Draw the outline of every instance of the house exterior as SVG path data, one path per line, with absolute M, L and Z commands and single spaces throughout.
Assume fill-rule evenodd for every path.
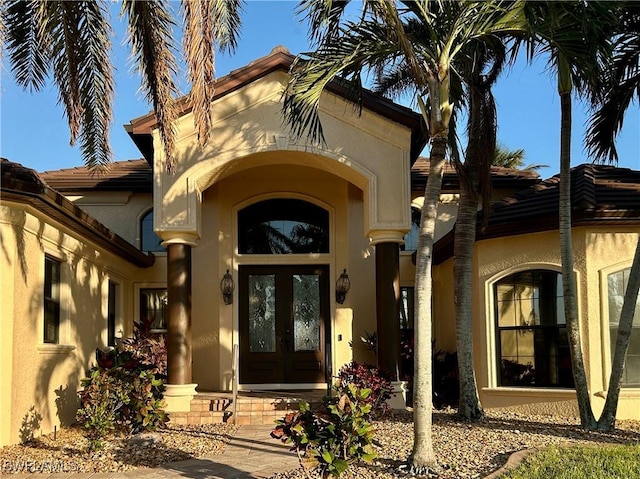
M 281 95 L 293 57 L 280 47 L 270 54 L 218 80 L 214 102 L 215 120 L 209 144 L 201 150 L 187 101 L 177 122 L 176 172 L 165 173 L 163 152 L 153 114 L 134 119 L 126 128 L 144 158 L 115 163 L 109 172 L 96 177 L 83 167 L 39 174 L 3 159 L 0 214 L 2 319 L 0 326 L 0 412 L 0 445 L 8 444 L 73 420 L 79 381 L 93 361 L 95 348 L 113 346 L 119 337 L 131 334 L 133 322 L 151 318 L 157 331 L 166 331 L 169 351 L 167 397 L 169 411 L 186 411 L 196 391 L 230 391 L 234 382 L 234 350 L 238 351 L 237 381 L 239 389 L 323 389 L 342 365 L 352 360 L 377 363 L 400 379 L 399 343 L 402 329 L 412 329 L 415 235 L 412 208 L 420 208 L 429 163 L 418 155 L 427 142 L 420 115 L 372 94 L 364 94 L 361 113 L 346 101 L 347 90 L 335 83 L 324 93 L 320 107 L 326 144 L 311 144 L 293 137 L 281 122 Z M 552 302 L 538 293 L 556 286 L 560 264 L 552 201 L 554 180 L 541 182 L 535 173 L 494 168 L 492 179 L 496 210 L 476 244 L 475 335 L 476 369 L 484 407 L 519 406 L 572 414 L 575 395 L 566 380 L 565 356 L 557 294 Z M 582 166 L 574 171 L 584 188 L 576 203 L 586 215 L 575 223 L 576 272 L 580 286 L 580 316 L 592 394 L 596 405 L 605 391 L 613 316 L 638 237 L 640 172 Z M 451 169 L 445 175 L 434 259 L 434 335 L 437 349 L 454 350 L 451 231 L 455 222 L 459 184 Z M 619 417 L 640 417 L 640 338 L 633 336 Z M 358 337 L 375 330 L 379 337 L 376 358 Z M 340 295 L 345 274 L 351 287 Z M 549 208 L 538 215 L 539 202 Z M 540 348 L 547 339 L 554 347 Z

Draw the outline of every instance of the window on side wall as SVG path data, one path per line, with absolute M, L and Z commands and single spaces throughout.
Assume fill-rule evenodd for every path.
M 167 328 L 166 316 L 167 302 L 167 292 L 166 288 L 148 288 L 140 290 L 140 320 L 143 325 L 150 324 L 150 329 L 155 332 L 164 332 Z
M 400 337 L 401 343 L 400 347 L 401 365 L 401 371 L 403 378 L 409 379 L 413 374 L 414 337 L 414 287 L 400 287 L 400 294 L 399 316 L 400 328 Z
M 108 293 L 107 316 L 107 346 L 114 347 L 116 346 L 115 336 L 116 326 L 116 319 L 119 290 L 119 285 L 115 282 L 108 280 Z
M 513 274 L 498 281 L 494 286 L 494 293 L 498 376 L 499 386 L 508 387 L 563 387 L 570 388 L 574 387 L 564 311 L 561 274 L 553 271 L 541 270 L 531 270 Z
M 404 237 L 404 243 L 400 247 L 400 251 L 413 251 L 417 250 L 417 246 L 419 233 L 419 229 L 421 216 L 421 211 L 417 208 L 411 207 L 411 229 Z
M 55 344 L 59 344 L 60 312 L 60 270 L 61 262 L 52 257 L 47 255 L 45 257 L 44 286 L 43 296 L 44 300 L 44 330 L 43 339 L 44 343 Z
M 413 331 L 414 327 L 414 287 L 400 287 L 400 331 Z
M 610 356 L 612 361 L 614 356 L 619 324 L 620 315 L 629 278 L 630 268 L 607 275 L 608 302 L 610 341 Z M 632 330 L 627 351 L 621 384 L 624 387 L 640 387 L 640 297 L 637 298 Z
M 166 250 L 164 246 L 162 246 L 162 240 L 158 237 L 154 231 L 153 216 L 153 210 L 151 210 L 142 217 L 140 225 L 140 242 L 141 250 L 145 252 L 165 252 Z

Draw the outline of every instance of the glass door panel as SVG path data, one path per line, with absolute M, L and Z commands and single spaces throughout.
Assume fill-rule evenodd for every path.
M 324 265 L 256 265 L 239 267 L 239 332 L 240 354 L 240 382 L 244 384 L 283 384 L 326 383 L 326 362 L 329 315 L 329 294 L 328 267 Z
M 321 318 L 320 315 L 320 291 L 319 276 L 315 274 L 311 275 L 301 275 L 297 274 L 292 276 L 293 286 L 293 312 L 294 334 L 294 351 L 320 351 L 320 346 Z
M 268 275 L 249 275 L 248 280 L 248 294 L 249 312 L 248 316 L 249 352 L 276 352 L 276 287 L 274 274 Z

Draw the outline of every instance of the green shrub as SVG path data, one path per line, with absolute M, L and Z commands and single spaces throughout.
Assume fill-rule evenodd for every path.
M 129 353 L 120 353 L 114 351 L 107 353 L 97 352 L 98 365 L 89 371 L 88 377 L 81 381 L 82 389 L 79 394 L 80 398 L 80 407 L 75 418 L 83 425 L 92 450 L 99 449 L 105 436 L 112 431 L 128 434 L 153 431 L 164 425 L 167 419 L 163 409 L 164 405 L 163 396 L 164 386 L 162 381 L 156 377 L 152 369 L 147 365 L 143 365 Z
M 89 378 L 82 380 L 83 389 L 80 393 L 80 400 L 81 406 L 75 417 L 85 427 L 85 436 L 89 442 L 90 450 L 100 449 L 103 445 L 103 438 L 115 429 L 116 413 L 117 405 L 121 402 L 118 397 L 119 391 L 114 378 L 97 368 L 90 370 Z
M 337 380 L 335 388 L 339 397 L 348 393 L 349 385 L 354 384 L 359 390 L 368 389 L 372 392 L 363 401 L 371 406 L 370 416 L 375 417 L 380 417 L 390 413 L 390 408 L 386 401 L 391 398 L 393 388 L 389 376 L 379 368 L 371 365 L 363 364 L 352 361 L 341 368 L 337 376 Z
M 370 461 L 375 457 L 372 447 L 374 430 L 368 419 L 372 406 L 366 402 L 372 390 L 358 388 L 353 384 L 349 384 L 339 396 L 324 398 L 322 407 L 313 413 L 307 402 L 300 402 L 300 411 L 288 414 L 282 419 L 277 421 L 271 436 L 288 444 L 292 444 L 292 450 L 296 450 L 302 466 L 317 468 L 323 478 L 330 475 L 339 476 L 348 469 L 350 465 L 361 460 Z

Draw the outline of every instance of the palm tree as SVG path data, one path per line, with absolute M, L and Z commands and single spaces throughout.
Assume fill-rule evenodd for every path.
M 499 142 L 497 143 L 492 164 L 495 166 L 514 169 L 521 169 L 524 164 L 525 153 L 524 149 L 512 150 L 508 149 L 506 146 Z
M 11 69 L 20 87 L 34 91 L 42 89 L 51 73 L 69 124 L 71 145 L 79 142 L 86 165 L 98 169 L 108 165 L 112 157 L 109 141 L 109 127 L 112 119 L 113 81 L 113 66 L 110 60 L 111 44 L 109 18 L 109 3 L 104 0 L 54 1 L 30 0 L 6 0 L 0 4 L 0 34 L 9 59 Z M 128 22 L 128 40 L 137 70 L 141 76 L 141 90 L 155 110 L 164 147 L 166 167 L 171 171 L 175 160 L 173 155 L 174 137 L 173 124 L 178 111 L 175 102 L 178 90 L 175 80 L 178 67 L 175 57 L 174 16 L 170 1 L 148 1 L 123 0 L 121 10 Z M 207 2 L 183 0 L 181 6 L 184 27 L 183 44 L 191 90 L 188 103 L 194 114 L 200 145 L 206 143 L 211 126 L 211 106 L 215 73 L 214 64 L 216 50 L 234 51 L 239 29 L 241 0 L 219 0 Z
M 602 62 L 602 56 L 606 54 L 614 20 L 609 2 L 528 2 L 526 10 L 539 52 L 548 54 L 550 70 L 556 75 L 561 106 L 560 184 L 559 225 L 564 305 L 574 380 L 582 427 L 593 430 L 597 424 L 591 407 L 581 346 L 580 329 L 577 312 L 576 280 L 573 270 L 572 233 L 571 226 L 571 192 L 570 177 L 571 155 L 570 147 L 572 125 L 571 121 L 572 91 L 575 85 L 579 93 L 584 93 L 598 76 Z
M 622 126 L 625 114 L 632 102 L 640 100 L 640 5 L 634 2 L 625 2 L 618 5 L 617 17 L 621 19 L 616 31 L 612 62 L 600 78 L 601 82 L 592 99 L 595 110 L 590 120 L 587 132 L 587 148 L 596 161 L 606 161 L 617 164 L 618 157 L 615 145 L 615 139 Z M 605 430 L 614 429 L 626 353 L 633 324 L 635 306 L 638 300 L 638 292 L 640 288 L 640 237 L 639 237 L 620 316 L 618 332 L 605 404 L 597 425 L 598 429 Z
M 510 150 L 504 145 L 499 142 L 498 141 L 491 165 L 501 167 L 526 171 L 535 171 L 542 168 L 546 168 L 550 165 L 532 163 L 525 165 L 525 153 L 524 149 Z
M 456 322 L 456 337 L 458 360 L 460 395 L 458 414 L 466 419 L 481 419 L 484 415 L 478 396 L 477 387 L 473 364 L 473 319 L 472 296 L 473 272 L 473 251 L 476 235 L 476 225 L 478 206 L 482 203 L 484 214 L 488 215 L 491 187 L 490 170 L 496 149 L 497 118 L 495 100 L 491 91 L 506 61 L 506 51 L 504 43 L 496 38 L 489 42 L 475 42 L 469 50 L 469 62 L 463 62 L 462 70 L 467 86 L 468 108 L 468 141 L 464 163 L 454 156 L 454 164 L 460 180 L 461 190 L 454 235 L 454 306 Z
M 306 133 L 310 141 L 324 141 L 318 111 L 321 94 L 327 84 L 339 76 L 351 81 L 354 89 L 362 88 L 362 75 L 370 70 L 381 76 L 403 69 L 411 72 L 409 87 L 414 91 L 415 98 L 427 126 L 431 145 L 429 177 L 425 188 L 417 250 L 415 287 L 416 293 L 415 315 L 416 321 L 414 395 L 414 446 L 411 458 L 411 470 L 422 472 L 435 464 L 431 435 L 432 400 L 431 365 L 432 276 L 431 271 L 436 212 L 441 186 L 446 151 L 450 133 L 450 121 L 455 112 L 451 96 L 451 78 L 457 74 L 452 67 L 455 60 L 469 43 L 496 34 L 522 28 L 521 18 L 522 2 L 455 2 L 431 0 L 397 3 L 390 0 L 365 1 L 363 14 L 356 21 L 343 21 L 342 16 L 347 2 L 313 2 L 309 0 L 300 4 L 310 20 L 313 38 L 317 38 L 317 50 L 301 55 L 292 71 L 292 78 L 285 92 L 283 110 L 286 121 L 298 137 Z M 430 40 L 428 44 L 408 35 L 411 21 L 419 23 Z

